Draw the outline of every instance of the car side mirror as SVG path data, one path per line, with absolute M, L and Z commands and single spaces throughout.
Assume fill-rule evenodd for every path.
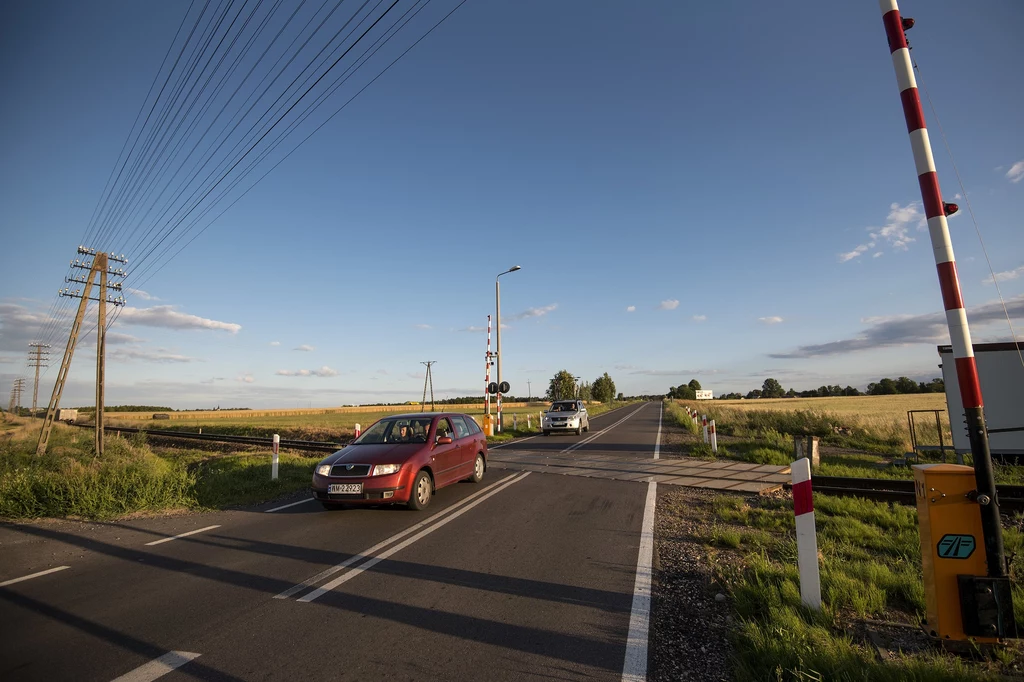
M 445 445 L 453 443 L 453 439 L 448 436 L 443 437 L 439 437 L 436 442 L 437 445 Z

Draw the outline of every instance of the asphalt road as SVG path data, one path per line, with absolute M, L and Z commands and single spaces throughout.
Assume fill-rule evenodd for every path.
M 0 525 L 0 680 L 144 680 L 415 679 L 419 680 L 622 679 L 646 667 L 646 604 L 643 598 L 634 598 L 645 513 L 653 520 L 653 495 L 648 484 L 489 469 L 482 484 L 461 483 L 439 491 L 426 512 L 384 508 L 327 512 L 311 501 L 268 512 L 295 499 L 250 509 L 104 523 L 56 521 Z M 645 404 L 594 417 L 590 434 L 528 439 L 508 447 L 651 457 L 656 447 L 660 405 Z

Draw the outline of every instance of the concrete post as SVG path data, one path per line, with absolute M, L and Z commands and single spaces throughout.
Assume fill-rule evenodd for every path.
M 279 448 L 280 438 L 279 434 L 274 434 L 272 441 L 272 480 L 278 480 L 279 460 Z

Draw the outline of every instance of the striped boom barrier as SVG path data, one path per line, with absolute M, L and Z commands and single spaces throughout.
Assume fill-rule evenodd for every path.
M 792 478 L 792 489 L 796 526 L 801 598 L 803 604 L 816 610 L 821 609 L 821 594 L 817 544 L 813 505 L 810 462 L 806 457 L 791 464 Z
M 484 390 L 485 400 L 485 414 L 491 415 L 491 403 L 489 390 L 491 361 L 491 316 L 487 315 L 487 348 L 485 358 L 485 386 Z
M 957 205 L 943 203 L 936 169 L 905 32 L 914 25 L 913 19 L 901 17 L 896 0 L 878 0 L 893 63 L 912 149 L 942 296 L 974 463 L 979 497 L 982 521 L 984 532 L 988 575 L 994 577 L 1005 577 L 1007 573 L 1004 557 L 1003 539 L 980 385 L 972 343 L 946 218 L 958 210 Z

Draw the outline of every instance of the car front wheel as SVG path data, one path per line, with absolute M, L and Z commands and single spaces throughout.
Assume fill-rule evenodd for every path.
M 409 508 L 415 510 L 421 510 L 427 507 L 430 503 L 433 490 L 430 475 L 425 471 L 421 470 L 416 476 L 408 504 Z
M 485 464 L 483 456 L 481 454 L 477 454 L 474 465 L 473 475 L 468 480 L 474 483 L 478 483 L 483 479 L 485 468 Z

